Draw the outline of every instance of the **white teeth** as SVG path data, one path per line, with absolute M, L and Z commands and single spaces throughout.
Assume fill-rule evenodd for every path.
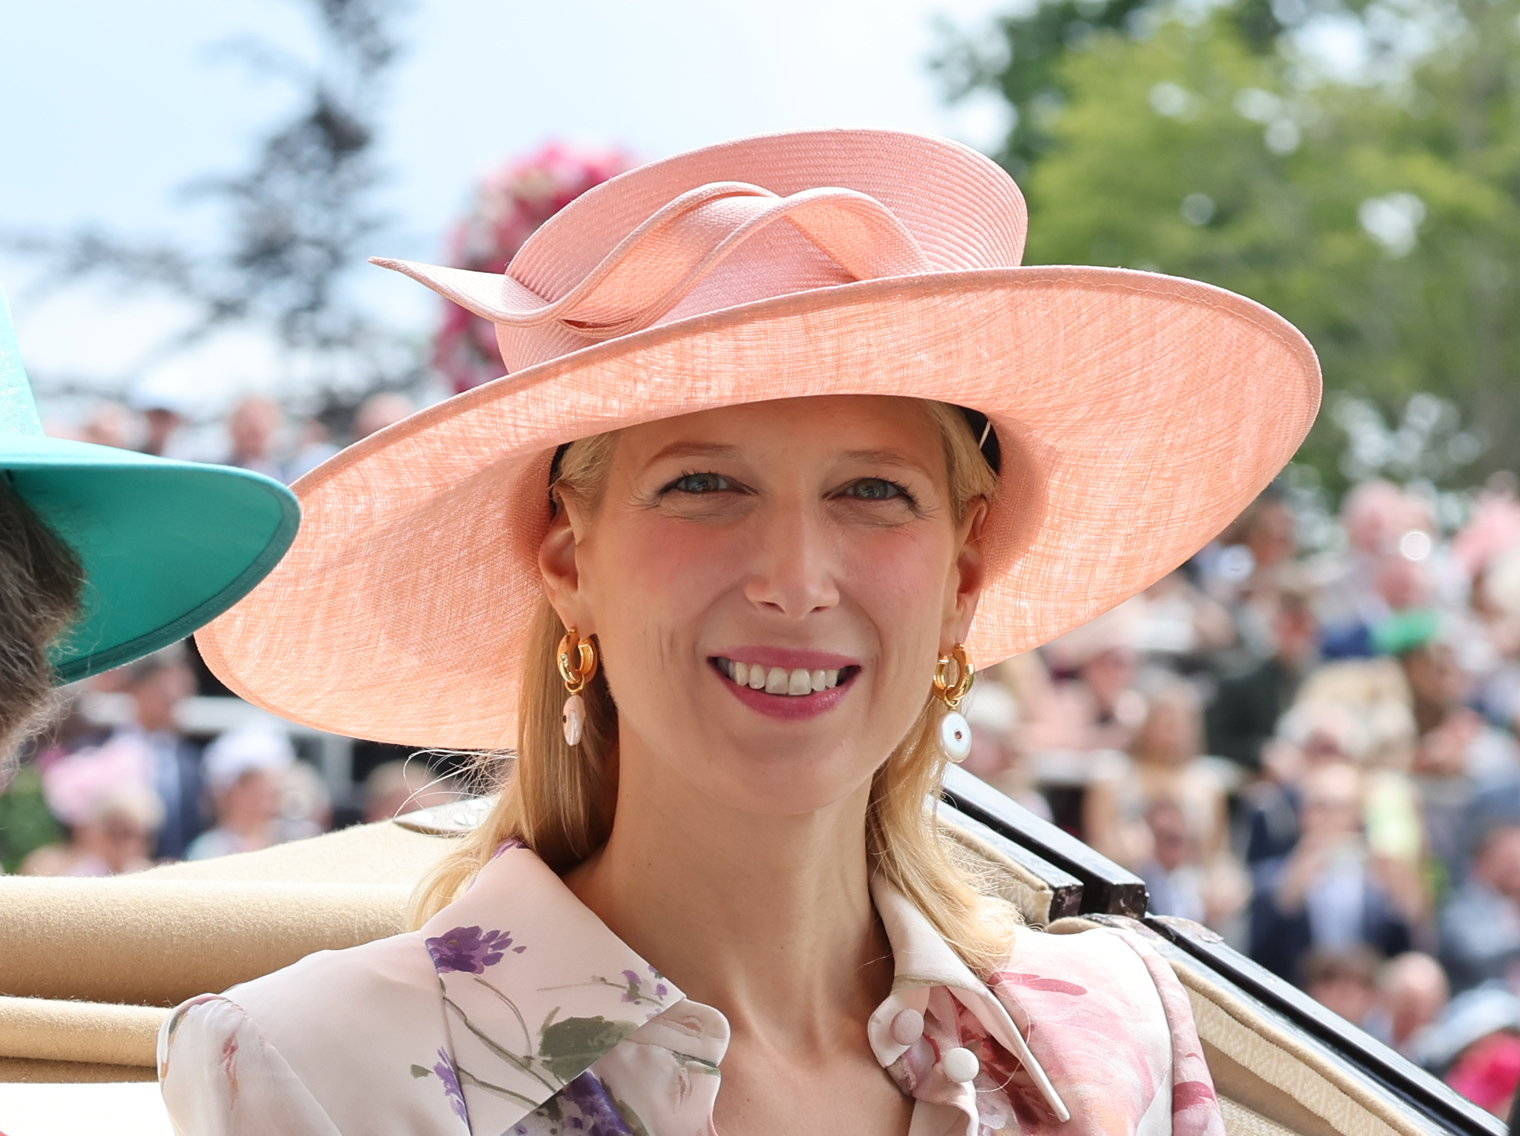
M 720 656 L 717 661 L 720 668 L 735 684 L 777 695 L 802 696 L 826 690 L 839 684 L 841 670 L 810 670 L 802 668 L 790 669 L 738 662 Z

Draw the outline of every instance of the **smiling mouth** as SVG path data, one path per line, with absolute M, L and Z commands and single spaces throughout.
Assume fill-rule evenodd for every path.
M 708 661 L 725 679 L 735 685 L 782 697 L 804 697 L 832 689 L 849 681 L 861 668 L 857 666 L 847 666 L 841 669 L 811 670 L 799 668 L 768 667 L 761 665 L 738 662 L 722 657 L 714 657 Z

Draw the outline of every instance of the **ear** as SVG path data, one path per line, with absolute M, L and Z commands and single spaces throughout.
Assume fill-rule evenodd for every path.
M 946 652 L 956 644 L 964 642 L 968 635 L 985 579 L 985 566 L 982 535 L 988 505 L 984 498 L 978 498 L 968 508 L 967 514 L 957 531 L 958 549 L 947 584 L 941 634 L 941 651 Z
M 538 562 L 547 598 L 566 627 L 575 626 L 585 636 L 595 630 L 586 626 L 585 600 L 581 590 L 581 577 L 577 557 L 578 547 L 578 527 L 571 506 L 561 499 L 540 544 Z

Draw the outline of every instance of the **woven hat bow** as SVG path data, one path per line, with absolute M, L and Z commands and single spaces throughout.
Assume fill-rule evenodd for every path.
M 377 257 L 372 262 L 422 280 L 497 325 L 503 354 L 514 371 L 564 354 L 566 330 L 583 344 L 624 336 L 661 322 L 711 274 L 721 270 L 735 252 L 784 218 L 851 281 L 924 273 L 933 269 L 915 237 L 892 211 L 871 195 L 844 187 L 822 186 L 782 195 L 748 182 L 714 182 L 680 193 L 638 225 L 564 294 L 549 300 L 508 272 L 489 278 L 498 290 L 494 297 L 463 277 L 484 275 Z M 770 273 L 774 294 L 803 290 L 817 283 L 812 274 L 794 261 L 796 275 Z M 752 276 L 742 264 L 737 271 Z

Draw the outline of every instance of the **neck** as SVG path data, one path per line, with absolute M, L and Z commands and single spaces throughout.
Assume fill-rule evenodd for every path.
M 654 763 L 624 744 L 614 829 L 604 848 L 566 875 L 566 883 L 613 931 L 693 999 L 721 1010 L 736 1039 L 793 1054 L 834 1052 L 846 1022 L 856 1030 L 891 988 L 891 950 L 871 903 L 864 833 L 868 784 L 845 800 L 804 815 L 778 816 L 726 809 L 673 770 L 673 763 Z

